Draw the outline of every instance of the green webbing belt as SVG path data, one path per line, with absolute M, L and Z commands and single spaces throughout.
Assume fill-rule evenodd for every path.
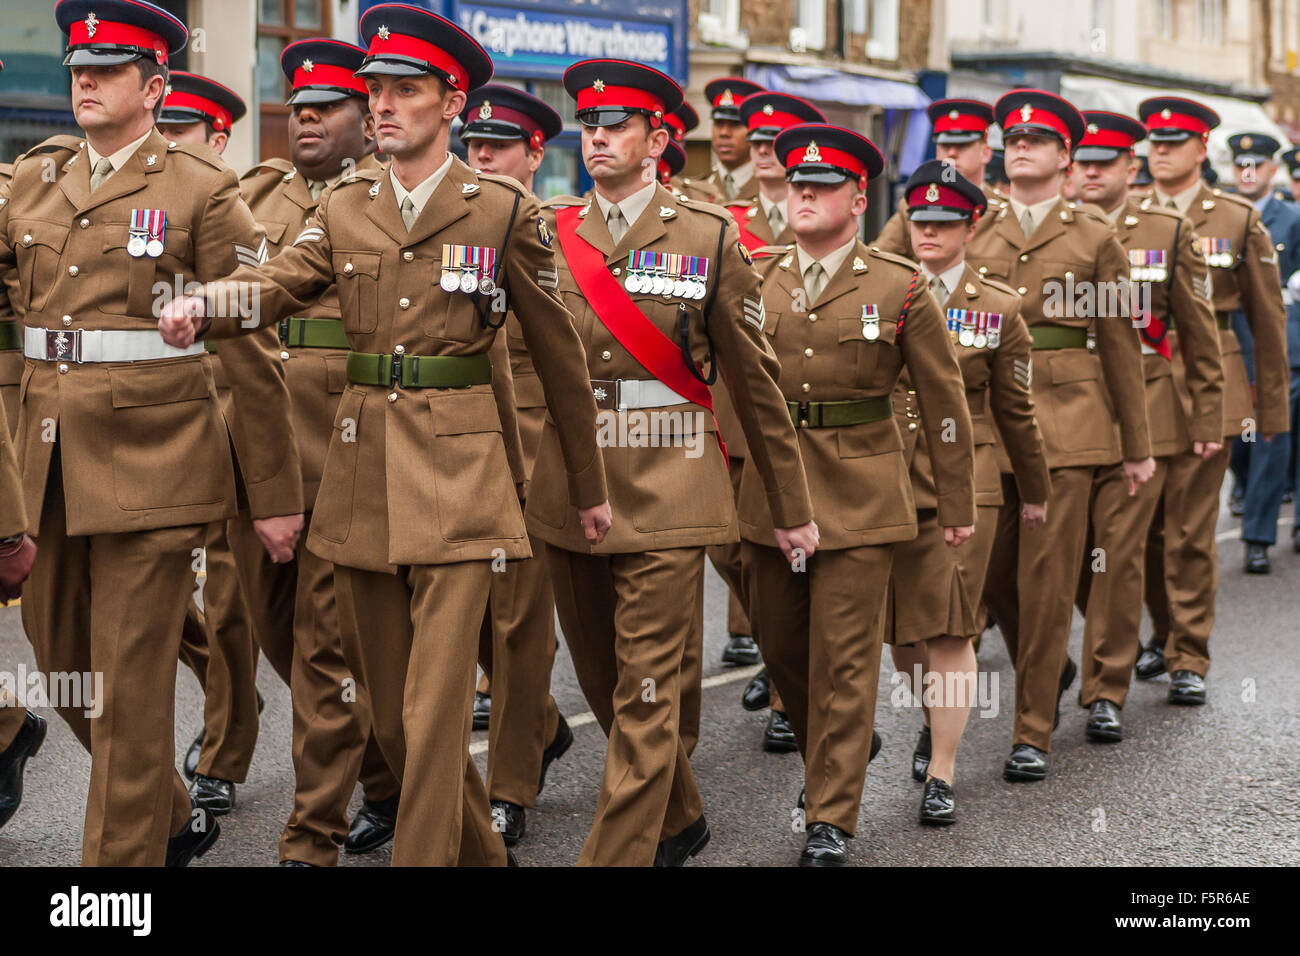
M 892 395 L 884 395 L 857 400 L 801 403 L 786 402 L 795 427 L 839 427 L 887 420 L 893 416 Z
M 291 317 L 281 322 L 278 327 L 280 341 L 284 346 L 291 347 L 348 349 L 349 344 L 341 321 L 332 319 L 318 319 Z
M 487 355 L 461 356 L 424 356 L 350 352 L 347 359 L 346 371 L 349 382 L 365 385 L 396 386 L 407 388 L 460 388 L 491 383 L 491 365 Z
M 1087 348 L 1087 329 L 1048 325 L 1029 326 L 1033 349 L 1054 349 Z

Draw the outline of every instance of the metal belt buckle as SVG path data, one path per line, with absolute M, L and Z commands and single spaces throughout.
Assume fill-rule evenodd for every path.
M 593 396 L 598 409 L 617 411 L 620 405 L 621 391 L 621 380 L 598 380 L 591 380 Z
M 1097 352 L 1097 337 L 1095 331 L 1088 331 L 1085 340 L 1085 346 L 1088 352 L 1093 353 Z
M 65 361 L 69 360 L 75 363 L 81 363 L 81 329 L 74 330 L 45 330 L 45 352 L 47 361 Z
M 810 427 L 810 402 L 800 402 L 798 405 L 798 427 Z
M 403 365 L 404 353 L 394 353 L 390 354 L 390 363 L 389 388 L 396 388 L 401 387 L 401 374 Z
M 290 318 L 285 318 L 278 323 L 277 331 L 280 342 L 282 346 L 287 347 L 290 345 Z

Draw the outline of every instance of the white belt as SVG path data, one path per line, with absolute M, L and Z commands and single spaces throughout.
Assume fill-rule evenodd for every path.
M 680 405 L 691 402 L 657 379 L 643 380 L 592 380 L 593 393 L 598 408 L 618 411 Z
M 46 361 L 61 361 L 77 363 L 109 363 L 145 361 L 203 354 L 205 347 L 199 341 L 184 349 L 168 346 L 156 330 L 88 330 L 46 329 L 26 327 L 24 331 L 24 353 L 27 358 Z

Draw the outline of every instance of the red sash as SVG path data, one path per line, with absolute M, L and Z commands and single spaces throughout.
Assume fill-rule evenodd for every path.
M 703 407 L 713 414 L 714 407 L 710 389 L 685 367 L 681 348 L 658 329 L 641 311 L 607 268 L 604 255 L 588 242 L 577 235 L 580 207 L 568 206 L 557 210 L 557 231 L 568 266 L 580 290 L 604 326 L 653 377 L 689 401 Z M 714 417 L 715 433 L 725 462 L 729 463 L 724 442 Z
M 1153 315 L 1150 315 L 1146 325 L 1139 325 L 1139 333 L 1143 342 L 1167 360 L 1172 360 L 1171 348 L 1167 337 L 1168 327 Z
M 749 231 L 747 227 L 747 218 L 746 214 L 749 208 L 748 204 L 742 205 L 729 205 L 724 207 L 730 212 L 738 227 L 740 242 L 751 255 L 761 248 L 769 244 Z

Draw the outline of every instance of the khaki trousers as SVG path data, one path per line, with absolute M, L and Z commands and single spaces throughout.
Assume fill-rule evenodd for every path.
M 705 550 L 701 547 L 603 555 L 581 554 L 547 545 L 546 550 L 561 625 L 583 693 L 608 739 L 601 790 L 592 826 L 578 865 L 652 866 L 658 842 L 681 832 L 702 815 L 702 803 L 680 732 L 685 650 L 700 637 L 702 613 L 698 603 L 681 598 L 702 588 Z
M 402 786 L 393 850 L 393 865 L 506 865 L 506 851 L 500 832 L 494 832 L 487 793 L 469 751 L 479 629 L 488 601 L 491 573 L 488 560 L 438 565 L 403 566 L 396 575 L 335 566 L 335 588 L 345 661 L 358 679 L 360 695 L 372 716 L 372 727 L 379 746 Z
M 1086 617 L 1081 665 L 1082 683 L 1080 702 L 1085 708 L 1102 699 L 1124 707 L 1140 646 L 1140 632 L 1148 534 L 1168 475 L 1168 458 L 1157 458 L 1154 475 L 1131 498 L 1121 463 L 1099 469 L 1093 483 L 1090 529 L 1080 573 L 1078 605 Z M 1104 571 L 1092 571 L 1104 555 Z M 1102 555 L 1094 561 L 1093 552 L 1099 548 Z
M 885 613 L 892 562 L 892 547 L 888 545 L 817 551 L 803 572 L 793 572 L 779 549 L 742 541 L 742 558 L 749 607 L 774 687 L 780 689 L 805 765 L 805 821 L 830 823 L 855 835 L 872 738 Z
M 185 784 L 175 768 L 174 717 L 176 666 L 184 608 L 193 586 L 193 550 L 203 545 L 203 526 L 185 526 L 130 533 L 68 536 L 60 461 L 56 448 L 41 518 L 37 559 L 23 590 L 22 621 L 40 669 L 47 674 L 102 675 L 101 713 L 91 719 L 85 700 L 56 709 L 92 757 L 84 826 L 82 860 L 86 866 L 162 866 L 169 838 L 188 825 L 191 806 Z

